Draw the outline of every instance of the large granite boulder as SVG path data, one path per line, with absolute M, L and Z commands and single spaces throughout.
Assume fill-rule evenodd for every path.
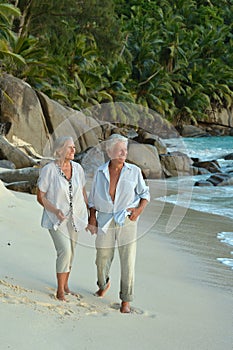
M 11 143 L 3 136 L 0 135 L 0 152 L 1 158 L 5 159 L 13 163 L 17 169 L 22 168 L 24 168 L 36 165 L 37 163 L 34 159 L 26 154 L 20 149 L 16 147 Z
M 0 127 L 0 131 L 2 135 L 6 135 L 7 139 L 12 142 L 14 136 L 32 145 L 36 152 L 42 155 L 50 152 L 52 145 L 52 140 L 56 137 L 62 135 L 69 135 L 73 137 L 76 144 L 77 152 L 82 151 L 91 146 L 95 146 L 102 137 L 102 127 L 94 118 L 87 116 L 80 112 L 64 106 L 51 99 L 44 94 L 33 90 L 30 85 L 19 79 L 7 74 L 3 74 L 0 78 L 0 87 L 5 93 L 2 98 L 1 104 Z M 5 129 L 10 126 L 9 130 Z
M 36 150 L 40 153 L 42 153 L 43 148 L 47 141 L 49 136 L 49 132 L 43 112 L 39 100 L 35 91 L 25 82 L 19 79 L 6 74 L 4 74 L 0 79 L 0 87 L 5 93 L 2 98 L 1 107 L 1 123 L 10 123 L 11 126 L 6 138 L 12 143 L 12 137 L 15 135 L 33 145 Z
M 195 126 L 191 125 L 185 125 L 180 129 L 180 133 L 182 137 L 198 137 L 209 136 L 209 134 L 204 130 L 200 127 Z
M 162 170 L 160 161 L 157 149 L 154 146 L 146 144 L 131 143 L 129 144 L 127 160 L 131 163 L 138 165 L 141 169 L 145 177 L 148 178 L 160 179 L 162 176 Z
M 98 167 L 107 161 L 105 152 L 102 149 L 100 145 L 99 145 L 95 147 L 91 147 L 86 150 L 75 155 L 74 161 L 78 162 L 83 167 L 85 174 L 86 178 L 93 178 L 94 175 Z
M 231 106 L 220 110 L 215 109 L 211 108 L 210 109 L 208 117 L 206 120 L 206 122 L 210 124 L 214 124 L 231 128 L 233 128 L 233 103 Z
M 185 154 L 181 152 L 177 151 L 166 154 L 160 156 L 161 163 L 164 173 L 166 177 L 178 176 L 182 176 L 193 175 L 193 166 L 192 168 L 193 161 Z
M 83 113 L 61 105 L 57 102 L 49 98 L 44 94 L 38 91 L 38 96 L 41 104 L 51 136 L 52 134 L 55 138 L 62 135 L 68 135 L 72 136 L 75 142 L 76 149 L 78 153 L 85 150 L 89 147 L 96 146 L 99 142 L 99 138 L 102 139 L 102 129 L 100 125 L 94 118 L 87 116 Z M 44 150 L 46 154 L 51 142 L 48 142 Z
M 37 167 L 27 167 L 29 168 L 7 170 L 3 172 L 0 172 L 0 180 L 4 182 L 7 188 L 15 191 L 26 192 L 33 194 L 36 194 L 37 185 L 37 181 L 39 176 L 39 168 Z
M 34 165 L 41 166 L 50 159 L 53 141 L 57 136 L 68 135 L 73 137 L 79 157 L 76 158 L 83 166 L 88 177 L 92 177 L 95 169 L 107 159 L 100 146 L 113 133 L 121 133 L 130 139 L 129 146 L 128 161 L 138 165 L 146 178 L 152 178 L 159 179 L 167 176 L 188 175 L 192 173 L 192 162 L 186 155 L 178 153 L 167 153 L 167 148 L 162 138 L 177 138 L 178 134 L 174 127 L 157 114 L 147 110 L 142 106 L 133 104 L 115 103 L 116 121 L 115 125 L 110 112 L 110 106 L 106 104 L 85 110 L 81 112 L 61 105 L 41 92 L 35 92 L 26 82 L 4 73 L 0 78 L 0 87 L 4 92 L 1 99 L 0 112 L 0 158 L 10 161 L 13 167 L 19 169 L 32 167 L 33 174 L 31 178 L 27 178 L 27 171 L 10 173 L 5 175 L 4 182 L 13 189 L 35 193 L 35 180 L 38 175 Z M 124 115 L 128 121 L 128 125 L 119 122 L 118 113 L 120 116 L 124 110 Z M 137 115 L 139 121 L 144 120 L 144 124 L 138 128 L 133 123 Z
M 167 149 L 166 145 L 162 139 L 157 135 L 141 130 L 140 130 L 137 137 L 134 138 L 134 140 L 144 144 L 149 144 L 155 146 L 158 152 L 158 154 L 165 154 L 167 153 Z

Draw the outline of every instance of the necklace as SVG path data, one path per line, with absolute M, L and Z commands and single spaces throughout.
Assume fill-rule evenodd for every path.
M 59 174 L 61 176 L 67 181 L 68 181 L 69 187 L 69 214 L 71 217 L 71 222 L 74 229 L 77 233 L 77 229 L 74 222 L 73 211 L 73 190 L 72 181 L 72 177 L 69 179 L 67 179 L 66 175 L 64 173 L 57 163 L 55 163 Z M 72 164 L 71 167 L 72 169 Z

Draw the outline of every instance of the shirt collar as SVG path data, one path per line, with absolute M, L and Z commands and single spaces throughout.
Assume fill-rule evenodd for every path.
M 108 173 L 108 169 L 110 161 L 110 160 L 108 161 L 100 167 L 100 169 L 103 173 L 107 174 L 105 173 Z M 130 164 L 126 162 L 125 161 L 123 168 L 123 169 L 126 168 L 131 169 Z
M 110 160 L 108 161 L 99 168 L 100 172 L 101 170 L 105 176 L 108 180 L 108 181 L 110 180 L 109 177 L 109 166 Z M 130 164 L 126 162 L 125 161 L 123 168 L 122 167 L 123 173 L 126 169 L 126 168 L 130 170 L 131 170 Z

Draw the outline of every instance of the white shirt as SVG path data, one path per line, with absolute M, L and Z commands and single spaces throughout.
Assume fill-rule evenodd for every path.
M 38 182 L 38 186 L 39 190 L 46 193 L 46 197 L 56 208 L 61 210 L 65 216 L 70 217 L 70 204 L 69 181 L 63 177 L 54 161 L 52 161 L 44 166 L 40 171 Z M 72 169 L 72 176 L 71 180 L 72 186 L 72 195 L 73 217 L 74 224 L 77 231 L 86 228 L 88 220 L 88 217 L 86 205 L 83 194 L 83 188 L 85 185 L 85 177 L 83 169 L 80 164 L 71 161 Z M 44 208 L 41 223 L 42 227 L 49 229 L 53 228 L 56 230 L 59 226 L 59 230 L 67 231 L 67 218 L 61 224 L 55 214 L 49 211 Z
M 139 206 L 140 199 L 150 200 L 149 187 L 145 183 L 140 168 L 132 164 L 126 163 L 125 162 L 120 174 L 116 189 L 114 202 L 113 202 L 109 193 L 110 178 L 109 173 L 109 161 L 98 168 L 94 178 L 88 202 L 89 208 L 94 207 L 98 212 L 97 217 L 99 229 L 100 228 L 105 232 L 113 217 L 117 224 L 122 225 L 124 224 L 126 216 L 129 215 L 127 208 Z

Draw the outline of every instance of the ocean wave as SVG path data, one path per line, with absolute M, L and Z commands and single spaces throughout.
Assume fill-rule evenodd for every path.
M 222 232 L 218 234 L 217 237 L 220 241 L 231 246 L 233 246 L 233 232 Z

